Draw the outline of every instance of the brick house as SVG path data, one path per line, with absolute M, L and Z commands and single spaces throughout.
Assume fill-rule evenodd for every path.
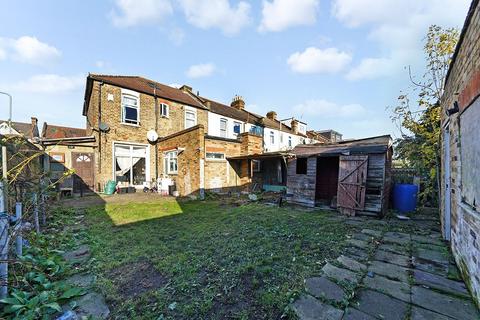
M 299 143 L 303 143 L 306 136 L 297 130 L 297 121 L 293 119 L 289 126 L 277 120 L 274 112 L 264 117 L 246 111 L 244 99 L 236 95 L 229 106 L 193 93 L 192 88 L 185 85 L 178 89 L 142 77 L 130 76 L 117 76 L 90 74 L 87 78 L 83 113 L 87 121 L 86 135 L 95 137 L 95 190 L 102 190 L 107 181 L 114 180 L 121 186 L 134 186 L 138 188 L 149 185 L 160 178 L 174 185 L 180 195 L 203 195 L 204 190 L 221 191 L 248 188 L 255 172 L 261 170 L 261 161 L 250 159 L 238 159 L 239 156 L 260 154 L 269 149 L 280 150 L 292 148 Z
M 441 193 L 441 213 L 442 231 L 446 240 L 450 240 L 452 252 L 464 278 L 476 300 L 480 305 L 480 213 L 479 209 L 480 193 L 480 151 L 478 127 L 480 120 L 480 9 L 479 0 L 473 0 L 469 11 L 446 78 L 444 93 L 441 100 L 442 148 Z
M 23 122 L 18 122 L 12 121 L 0 120 L 0 135 L 17 135 L 22 136 L 26 138 L 30 141 L 34 141 L 37 138 L 39 138 L 38 121 L 37 117 L 31 117 L 31 123 Z

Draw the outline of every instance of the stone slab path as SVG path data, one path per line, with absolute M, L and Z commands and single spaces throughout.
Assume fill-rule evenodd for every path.
M 336 259 L 326 263 L 322 269 L 322 274 L 305 280 L 306 291 L 290 306 L 300 320 L 318 320 L 327 319 L 350 320 L 388 319 L 397 320 L 424 320 L 428 319 L 449 320 L 455 319 L 474 320 L 480 319 L 480 314 L 472 300 L 468 290 L 461 279 L 448 248 L 448 244 L 442 240 L 439 230 L 439 223 L 435 211 L 421 213 L 410 220 L 400 220 L 393 218 L 378 220 L 366 217 L 342 218 L 351 228 L 351 233 L 346 240 L 347 246 L 343 254 Z

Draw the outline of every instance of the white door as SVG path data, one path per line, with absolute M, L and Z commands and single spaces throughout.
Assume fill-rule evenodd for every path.
M 444 192 L 444 228 L 445 240 L 450 241 L 451 237 L 451 197 L 450 174 L 450 136 L 449 127 L 447 126 L 444 130 L 444 182 L 445 189 Z

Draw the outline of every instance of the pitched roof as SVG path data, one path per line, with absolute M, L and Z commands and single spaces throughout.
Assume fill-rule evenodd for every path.
M 204 104 L 208 105 L 211 112 L 235 119 L 248 123 L 253 124 L 261 124 L 260 122 L 262 117 L 246 110 L 241 110 L 204 97 L 198 97 Z
M 392 139 L 390 135 L 384 135 L 382 136 L 371 137 L 362 139 L 344 141 L 328 144 L 300 144 L 295 147 L 292 152 L 298 157 L 307 157 L 321 155 L 359 154 L 372 153 L 385 153 L 391 145 Z
M 85 101 L 83 113 L 85 116 L 88 107 L 91 90 L 91 86 L 94 80 L 117 86 L 150 95 L 155 95 L 169 100 L 200 108 L 206 108 L 200 102 L 189 94 L 179 89 L 153 81 L 143 77 L 137 76 L 104 75 L 98 74 L 89 74 L 87 78 L 87 84 L 85 94 Z
M 43 127 L 42 134 L 42 138 L 49 139 L 75 138 L 76 137 L 87 137 L 86 130 L 87 129 L 69 127 L 54 125 L 50 125 L 45 122 Z
M 32 123 L 28 123 L 11 121 L 11 125 L 14 130 L 28 138 L 38 137 L 38 128 L 32 125 Z M 0 123 L 8 123 L 8 120 L 0 120 Z

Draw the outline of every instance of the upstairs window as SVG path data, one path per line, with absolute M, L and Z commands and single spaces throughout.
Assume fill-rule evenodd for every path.
M 292 147 L 292 138 L 290 135 L 288 138 L 288 146 L 291 147 Z
M 139 123 L 139 98 L 132 95 L 124 94 L 122 96 L 122 122 L 127 124 L 131 124 L 138 125 Z
M 177 159 L 178 154 L 177 151 L 171 151 L 166 153 L 165 152 L 164 161 L 165 161 L 164 166 L 164 172 L 168 174 L 177 174 L 178 172 L 178 157 Z
M 167 117 L 168 119 L 169 115 L 169 105 L 165 104 L 166 103 L 161 103 L 160 106 L 160 116 L 163 117 Z
M 296 163 L 296 174 L 307 174 L 307 162 L 308 158 L 297 158 Z
M 236 136 L 237 135 L 241 133 L 241 123 L 237 122 L 234 122 L 233 127 L 233 132 Z
M 220 119 L 220 136 L 226 138 L 227 136 L 227 119 L 222 119 L 224 118 Z
M 275 144 L 275 136 L 273 131 L 270 131 L 270 144 L 273 145 Z
M 185 110 L 185 129 L 192 127 L 196 125 L 197 119 L 196 110 L 193 108 L 188 108 L 188 106 Z

